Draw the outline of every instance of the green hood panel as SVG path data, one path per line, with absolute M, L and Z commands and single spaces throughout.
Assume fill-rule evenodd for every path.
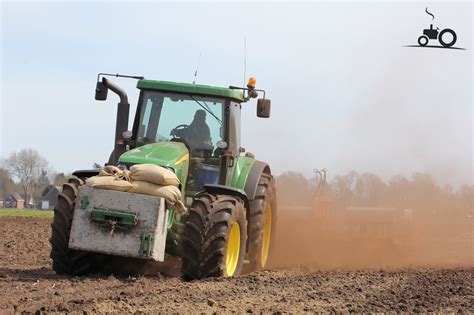
M 125 163 L 143 164 L 146 163 L 164 166 L 173 167 L 184 159 L 189 152 L 183 143 L 177 142 L 160 142 L 142 146 L 131 150 L 121 155 L 119 161 Z
M 184 197 L 184 186 L 185 188 L 189 167 L 189 151 L 183 143 L 177 142 L 160 142 L 142 146 L 131 150 L 121 155 L 119 162 L 135 164 L 151 164 L 173 168 L 176 174 L 181 182 L 183 195 Z

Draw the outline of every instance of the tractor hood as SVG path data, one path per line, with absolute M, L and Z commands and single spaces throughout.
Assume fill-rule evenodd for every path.
M 189 159 L 189 152 L 184 144 L 179 142 L 161 142 L 146 145 L 133 149 L 121 155 L 119 161 L 123 163 L 142 164 L 146 163 L 175 168 L 174 166 L 181 163 L 185 160 Z
M 181 183 L 185 183 L 187 176 L 189 164 L 189 151 L 183 143 L 177 142 L 160 142 L 142 146 L 131 150 L 121 155 L 119 159 L 119 163 L 134 164 L 153 164 L 161 166 L 173 168 Z

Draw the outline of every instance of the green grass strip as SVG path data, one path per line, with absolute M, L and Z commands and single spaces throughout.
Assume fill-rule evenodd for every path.
M 48 210 L 25 210 L 0 208 L 0 217 L 22 217 L 43 218 L 52 218 L 54 214 L 54 211 Z

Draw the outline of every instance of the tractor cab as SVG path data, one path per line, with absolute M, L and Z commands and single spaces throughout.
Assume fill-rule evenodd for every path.
M 184 193 L 190 197 L 196 192 L 201 190 L 205 184 L 225 184 L 226 177 L 225 172 L 228 157 L 237 155 L 240 151 L 240 131 L 237 127 L 240 123 L 240 106 L 244 99 L 241 91 L 198 85 L 157 81 L 141 80 L 137 83 L 141 91 L 130 142 L 132 150 L 123 154 L 119 160 L 121 162 L 131 162 L 138 157 L 148 153 L 147 149 L 154 150 L 156 155 L 162 155 L 175 152 L 175 157 L 168 156 L 161 159 L 155 164 L 171 168 L 177 173 L 185 187 Z
M 226 139 L 224 132 L 223 118 L 225 99 L 210 96 L 188 95 L 147 90 L 143 93 L 137 113 L 137 119 L 133 129 L 133 134 L 137 136 L 133 138 L 135 148 L 150 144 L 156 148 L 164 148 L 161 143 L 173 144 L 177 146 L 186 146 L 180 159 L 189 161 L 189 168 L 187 182 L 187 191 L 201 189 L 205 183 L 218 184 L 220 163 L 223 152 L 218 146 L 225 147 Z M 174 165 L 166 165 L 172 167 Z

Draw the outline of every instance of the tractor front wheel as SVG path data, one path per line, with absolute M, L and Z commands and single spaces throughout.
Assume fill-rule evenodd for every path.
M 98 272 L 97 265 L 97 260 L 99 256 L 95 254 L 79 251 L 69 249 L 69 240 L 73 214 L 78 193 L 77 188 L 84 183 L 82 180 L 76 177 L 71 177 L 63 186 L 62 192 L 58 195 L 58 202 L 54 210 L 54 218 L 51 225 L 52 231 L 51 240 L 51 251 L 50 256 L 53 261 L 53 269 L 57 274 L 78 275 L 84 275 Z
M 194 200 L 185 224 L 185 230 L 182 245 L 182 274 L 185 281 L 210 277 L 230 277 L 240 275 L 246 250 L 247 234 L 247 223 L 245 209 L 242 200 L 231 196 L 223 195 L 214 195 L 203 193 Z
M 418 44 L 421 46 L 426 46 L 428 44 L 429 40 L 427 36 L 423 35 L 421 35 L 418 39 Z

